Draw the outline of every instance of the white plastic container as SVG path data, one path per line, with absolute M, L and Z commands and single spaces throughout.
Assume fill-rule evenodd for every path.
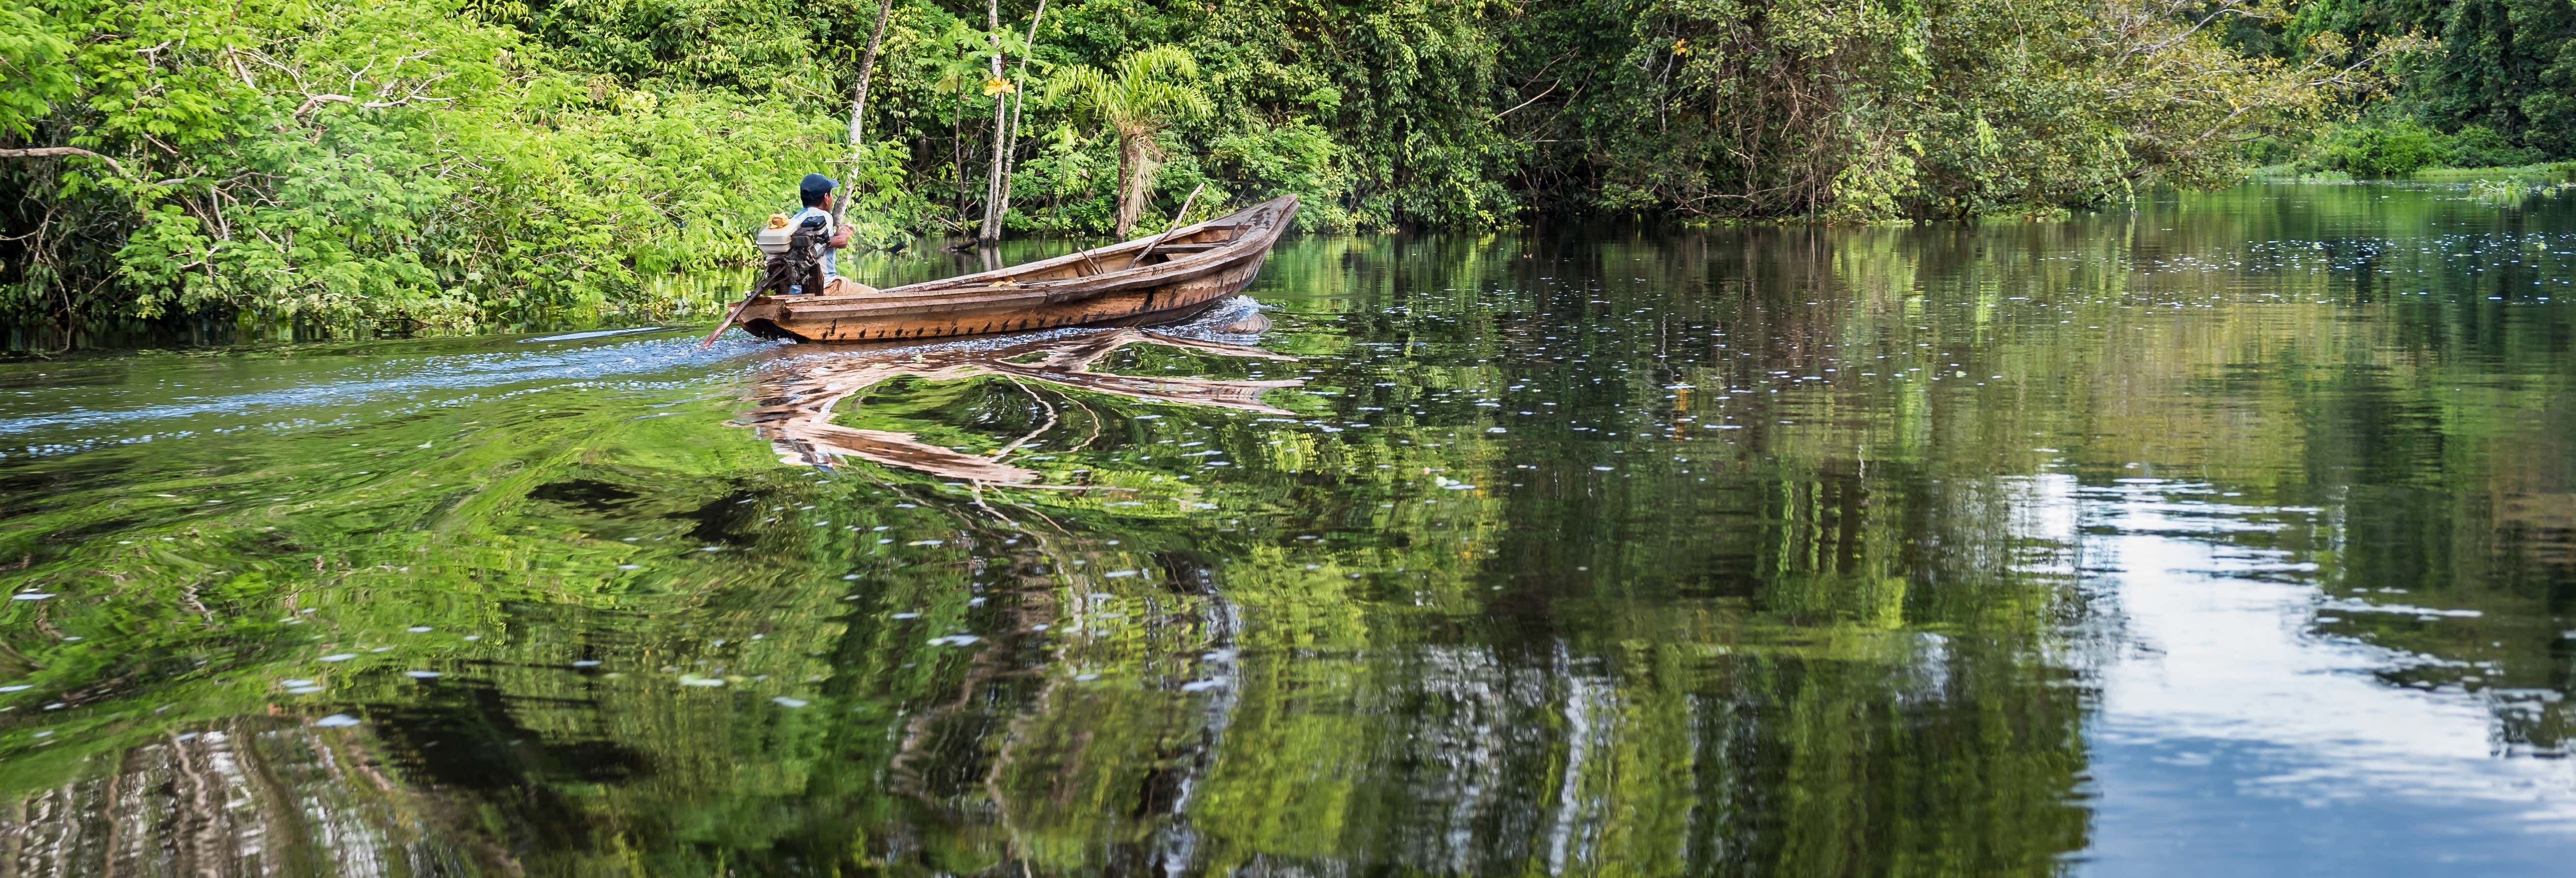
M 773 214 L 755 239 L 762 253 L 774 256 L 787 252 L 794 229 L 784 214 Z

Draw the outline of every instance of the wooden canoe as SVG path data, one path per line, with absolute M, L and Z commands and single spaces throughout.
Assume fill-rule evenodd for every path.
M 1298 211 L 1298 199 L 1290 194 L 1156 237 L 1150 237 L 997 270 L 855 294 L 756 297 L 734 319 L 757 337 L 815 342 L 847 342 L 951 337 L 1075 326 L 1137 326 L 1187 318 L 1240 291 L 1255 278 L 1271 248 Z M 1135 255 L 1150 246 L 1153 250 L 1139 262 Z

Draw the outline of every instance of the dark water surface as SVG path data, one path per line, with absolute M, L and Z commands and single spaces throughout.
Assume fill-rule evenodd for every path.
M 1251 303 L 1166 336 L 1100 331 L 866 352 L 729 340 L 703 353 L 682 330 L 77 356 L 1 363 L 0 872 L 11 874 L 2145 874 L 2555 873 L 2576 855 L 2576 411 L 2576 200 L 2480 201 L 2461 188 L 2250 187 L 2047 224 L 1287 241 L 1250 294 L 1277 324 L 1257 337 L 1217 331 Z

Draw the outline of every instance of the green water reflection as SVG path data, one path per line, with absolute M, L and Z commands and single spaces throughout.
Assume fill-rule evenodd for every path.
M 0 624 L 0 854 L 21 874 L 212 870 L 413 874 L 1323 874 L 2005 874 L 2136 870 L 2141 834 L 2185 824 L 2144 810 L 2126 752 L 2225 735 L 2155 731 L 2120 694 L 2169 573 L 2137 562 L 2148 544 L 2209 552 L 2192 576 L 2296 591 L 2295 642 L 2362 656 L 2343 675 L 2467 724 L 2525 800 L 2576 802 L 2550 764 L 2567 751 L 2576 525 L 2576 222 L 2566 200 L 2496 205 L 2450 189 L 2269 186 L 2142 205 L 2136 213 L 1988 227 L 1290 240 L 1252 291 L 1277 325 L 1256 339 L 1197 327 L 1103 353 L 1095 372 L 1271 383 L 1256 410 L 984 371 L 925 375 L 934 360 L 1016 362 L 1032 348 L 848 352 L 732 341 L 701 355 L 682 331 L 550 341 L 511 337 L 94 356 L 0 364 Z M 2575 844 L 2474 793 L 2313 810 L 2292 832 L 2246 826 L 2225 849 L 2374 873 L 2464 851 L 2506 865 L 2550 862 Z M 1026 470 L 999 482 L 821 452 L 760 419 L 856 363 L 891 366 L 831 409 L 829 424 Z M 2280 775 L 2271 767 L 2148 760 L 2157 781 Z M 2337 828 L 2430 823 L 2448 841 L 2345 845 Z M 2310 755 L 2371 764 L 2437 755 L 2309 743 Z

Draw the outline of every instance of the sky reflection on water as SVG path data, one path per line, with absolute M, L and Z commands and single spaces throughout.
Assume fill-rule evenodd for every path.
M 2214 488 L 2149 480 L 2086 491 L 2068 481 L 2065 502 L 2102 534 L 2081 541 L 2098 599 L 2116 606 L 2118 631 L 2106 639 L 2099 711 L 2091 727 L 2097 849 L 2087 854 L 2111 874 L 2171 874 L 2177 871 L 2421 874 L 2472 866 L 2537 867 L 2576 848 L 2576 768 L 2563 759 L 2510 758 L 2499 745 L 2495 714 L 2508 705 L 2561 691 L 2393 687 L 2375 676 L 2389 669 L 2443 660 L 2313 630 L 2318 616 L 2358 612 L 2445 613 L 2395 602 L 2333 604 L 2308 580 L 2317 569 L 2285 552 L 2227 544 L 2230 530 L 2267 528 L 2243 518 L 2272 512 L 2213 501 Z

